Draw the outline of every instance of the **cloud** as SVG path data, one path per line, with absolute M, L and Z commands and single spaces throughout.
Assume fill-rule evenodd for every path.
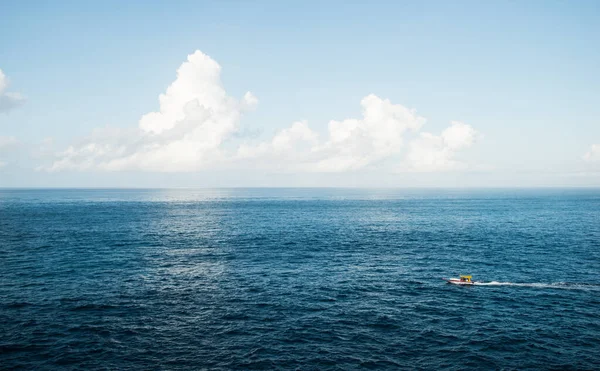
M 11 148 L 15 146 L 19 143 L 17 139 L 13 136 L 0 136 L 0 151 L 6 150 Z
M 129 129 L 104 128 L 95 130 L 90 137 L 58 154 L 53 164 L 44 168 L 48 171 L 101 169 L 109 171 L 136 170 L 167 172 L 177 172 L 196 171 L 223 161 L 224 157 L 221 145 L 238 130 L 238 123 L 243 112 L 256 106 L 258 100 L 248 91 L 240 101 L 226 95 L 220 79 L 221 67 L 213 59 L 197 50 L 177 69 L 177 78 L 159 98 L 159 110 L 142 115 L 137 128 Z
M 417 115 L 415 111 L 398 104 L 392 104 L 389 100 L 380 98 L 372 94 L 360 100 L 364 116 L 360 119 L 348 119 L 341 121 L 330 121 L 328 126 L 329 132 L 329 140 L 318 150 L 326 155 L 316 164 L 318 171 L 334 172 L 360 169 L 379 161 L 400 153 L 404 142 L 404 135 L 406 131 L 416 132 L 424 125 L 425 119 Z
M 590 149 L 583 157 L 584 161 L 592 163 L 600 163 L 600 144 L 593 144 L 590 148 Z
M 405 131 L 417 132 L 425 122 L 425 119 L 417 115 L 415 111 L 398 104 L 392 104 L 389 100 L 380 98 L 372 94 L 361 99 L 362 117 L 347 119 L 341 121 L 331 120 L 328 125 L 328 135 L 321 141 L 318 134 L 307 126 L 306 122 L 296 122 L 291 126 L 278 132 L 271 140 L 254 146 L 241 145 L 237 155 L 242 158 L 257 158 L 271 162 L 279 162 L 283 157 L 292 160 L 286 164 L 288 168 L 300 171 L 323 172 L 341 172 L 358 170 L 400 153 L 403 146 Z
M 439 135 L 419 131 L 425 123 L 425 119 L 412 110 L 371 94 L 362 99 L 361 104 L 363 111 L 361 118 L 329 122 L 327 139 L 320 141 L 317 133 L 309 128 L 307 122 L 296 122 L 292 126 L 277 133 L 271 140 L 254 146 L 241 145 L 237 154 L 242 158 L 256 158 L 263 166 L 275 164 L 293 171 L 326 172 L 342 172 L 359 170 L 387 159 L 395 159 L 399 164 L 395 169 L 404 172 L 425 172 L 463 170 L 469 166 L 455 159 L 458 152 L 471 146 L 475 143 L 479 135 L 475 129 L 469 125 L 455 121 Z M 418 133 L 418 137 L 410 141 L 404 159 L 402 156 L 406 133 Z
M 455 160 L 456 153 L 461 150 L 472 146 L 475 142 L 478 136 L 477 131 L 469 125 L 456 121 L 452 121 L 451 126 L 446 129 L 438 136 L 425 132 L 421 133 L 418 138 L 411 141 L 409 145 L 409 149 L 404 166 L 406 170 L 422 172 L 460 170 L 464 169 L 466 165 Z
M 244 159 L 249 158 L 257 158 L 266 155 L 272 155 L 279 156 L 293 153 L 300 143 L 305 143 L 316 144 L 318 140 L 318 134 L 309 128 L 306 121 L 299 121 L 294 123 L 288 128 L 279 131 L 270 141 L 261 143 L 255 146 L 244 144 L 240 145 L 237 152 L 238 158 Z
M 8 79 L 0 68 L 0 113 L 8 111 L 19 106 L 25 102 L 25 97 L 18 93 L 10 92 L 5 91 L 8 87 L 9 83 Z
M 325 172 L 330 173 L 355 171 L 386 162 L 404 164 L 405 171 L 430 171 L 462 169 L 466 166 L 455 160 L 455 153 L 474 144 L 477 134 L 471 126 L 456 121 L 439 136 L 419 132 L 427 120 L 411 109 L 370 93 L 359 102 L 363 112 L 360 117 L 341 120 L 331 120 L 322 134 L 311 128 L 306 121 L 296 121 L 291 126 L 280 129 L 269 139 L 248 138 L 240 134 L 245 130 L 239 125 L 243 113 L 257 105 L 258 99 L 248 91 L 240 100 L 229 96 L 221 84 L 221 68 L 218 63 L 200 51 L 196 51 L 177 69 L 177 78 L 159 98 L 159 110 L 142 115 L 136 128 L 121 129 L 108 127 L 94 130 L 90 136 L 56 154 L 53 163 L 40 168 L 49 171 L 74 170 L 94 170 L 115 171 L 136 170 L 158 172 L 192 172 L 212 168 L 260 168 L 284 172 Z M 419 137 L 409 142 L 407 150 L 405 142 L 415 135 Z
M 236 153 L 232 155 L 231 162 L 244 166 L 251 166 L 254 168 L 261 168 L 273 170 L 280 172 L 289 172 L 306 171 L 310 164 L 311 155 L 314 150 L 314 147 L 318 145 L 319 135 L 309 127 L 306 121 L 298 121 L 293 123 L 290 127 L 280 130 L 269 140 L 254 144 L 243 143 L 237 147 Z

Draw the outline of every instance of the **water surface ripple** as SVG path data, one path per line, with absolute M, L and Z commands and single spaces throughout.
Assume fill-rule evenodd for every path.
M 600 190 L 360 190 L 328 189 L 222 189 L 218 190 L 0 190 L 0 368 L 57 369 L 341 369 L 600 369 Z M 447 285 L 440 278 L 468 272 L 487 284 L 471 287 Z

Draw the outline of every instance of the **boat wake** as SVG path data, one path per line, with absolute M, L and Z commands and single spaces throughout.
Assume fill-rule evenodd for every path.
M 504 282 L 492 281 L 490 282 L 475 282 L 472 284 L 479 286 L 507 286 L 528 287 L 535 288 L 558 289 L 577 290 L 581 290 L 600 291 L 600 284 L 580 283 L 557 282 L 555 283 L 524 283 Z

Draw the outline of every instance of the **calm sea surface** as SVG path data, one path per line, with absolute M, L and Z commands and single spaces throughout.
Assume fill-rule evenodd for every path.
M 55 369 L 359 369 L 600 369 L 600 190 L 375 190 L 327 189 L 216 189 L 212 190 L 0 190 L 0 368 Z M 461 287 L 446 284 L 440 278 L 468 273 L 488 285 Z

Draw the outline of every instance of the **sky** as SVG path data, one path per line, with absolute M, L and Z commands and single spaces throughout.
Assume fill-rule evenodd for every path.
M 351 1 L 51 1 L 0 2 L 0 187 L 538 187 L 599 187 L 600 181 L 600 2 L 596 1 Z

